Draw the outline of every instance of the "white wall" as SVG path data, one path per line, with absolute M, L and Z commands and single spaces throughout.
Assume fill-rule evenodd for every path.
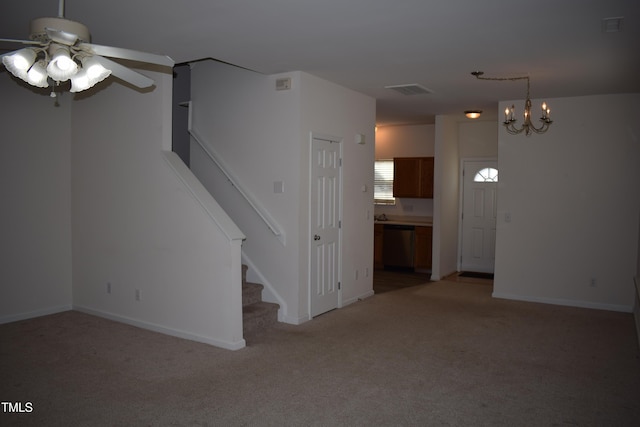
M 431 280 L 438 280 L 456 271 L 457 267 L 458 243 L 459 189 L 459 152 L 458 143 L 459 133 L 458 124 L 453 116 L 436 116 L 435 156 L 434 163 L 434 204 L 433 227 L 433 258 Z
M 2 98 L 0 105 L 0 123 L 3 135 L 0 145 L 0 196 L 2 208 L 0 208 L 0 253 L 0 323 L 71 309 L 71 270 L 70 114 L 71 97 L 67 94 L 60 99 L 60 105 L 56 107 L 46 91 L 38 92 L 14 78 L 7 72 L 0 72 L 0 91 Z
M 302 143 L 300 202 L 300 247 L 302 255 L 300 262 L 301 281 L 309 276 L 308 250 L 311 236 L 309 230 L 309 188 L 310 147 L 309 132 L 337 137 L 342 140 L 343 165 L 342 170 L 343 201 L 342 214 L 342 282 L 341 305 L 346 305 L 373 294 L 373 195 L 375 140 L 375 99 L 363 95 L 305 73 L 300 73 L 302 94 L 302 117 L 299 139 Z M 303 286 L 300 298 L 301 305 L 308 300 L 308 286 Z M 364 134 L 365 144 L 356 144 L 356 134 Z
M 263 299 L 281 304 L 281 320 L 295 324 L 301 322 L 298 295 L 301 283 L 298 270 L 299 244 L 299 208 L 302 143 L 299 139 L 300 113 L 299 79 L 294 80 L 294 91 L 275 91 L 275 80 L 263 75 L 216 61 L 201 61 L 192 64 L 191 93 L 193 128 L 219 155 L 231 173 L 238 178 L 245 189 L 276 221 L 284 236 L 284 243 L 279 240 L 205 155 L 197 144 L 192 143 L 191 168 L 248 237 L 243 246 L 243 252 L 253 267 L 248 270 L 248 278 L 263 284 L 274 292 L 263 292 Z M 284 193 L 274 193 L 274 184 L 277 180 L 283 182 Z M 257 280 L 255 269 L 267 280 Z
M 487 121 L 479 121 L 472 121 L 462 122 L 458 124 L 458 136 L 459 158 L 497 158 L 498 152 L 498 125 L 495 120 Z
M 640 94 L 591 96 L 545 100 L 551 106 L 554 123 L 546 134 L 539 135 L 508 135 L 504 129 L 499 130 L 499 154 L 498 213 L 494 296 L 501 297 L 616 310 L 630 311 L 633 304 L 632 278 L 636 272 L 638 237 L 638 216 L 640 209 L 640 168 Z M 511 104 L 522 105 L 523 101 L 501 102 L 500 110 Z M 505 213 L 511 214 L 511 222 L 505 222 Z M 533 101 L 534 107 L 542 101 Z
M 391 159 L 395 157 L 430 157 L 434 155 L 435 130 L 435 125 L 431 124 L 423 125 L 383 126 L 376 128 L 376 136 L 375 159 Z
M 343 249 L 342 256 L 343 272 L 342 303 L 349 303 L 373 289 L 371 276 L 373 243 L 372 200 L 375 103 L 372 99 L 301 72 L 293 72 L 275 76 L 267 76 L 213 61 L 202 61 L 192 64 L 192 88 L 193 128 L 220 156 L 230 171 L 278 224 L 285 236 L 284 245 L 213 168 L 200 149 L 192 144 L 191 167 L 248 237 L 243 246 L 244 257 L 253 264 L 248 273 L 248 278 L 264 284 L 274 292 L 263 292 L 264 299 L 281 304 L 280 320 L 295 324 L 308 320 L 309 180 L 309 150 L 311 132 L 343 140 Z M 292 90 L 275 91 L 276 78 L 291 77 Z M 364 133 L 367 144 L 355 144 L 355 133 Z M 276 193 L 273 186 L 277 182 L 283 182 L 284 193 Z M 354 280 L 354 269 L 360 269 L 359 280 Z M 362 192 L 362 185 L 367 185 L 367 192 Z M 367 221 L 367 208 L 371 217 Z
M 230 244 L 224 233 L 207 212 L 205 206 L 215 209 L 215 203 L 204 198 L 196 199 L 197 181 L 190 182 L 190 173 L 173 153 L 169 153 L 171 138 L 171 75 L 143 71 L 156 80 L 156 89 L 142 93 L 112 81 L 108 86 L 74 103 L 72 115 L 73 303 L 76 309 L 159 331 L 231 349 L 243 348 L 242 328 L 240 239 Z M 142 299 L 136 302 L 136 290 L 141 291 Z M 107 283 L 111 283 L 111 293 L 107 293 Z

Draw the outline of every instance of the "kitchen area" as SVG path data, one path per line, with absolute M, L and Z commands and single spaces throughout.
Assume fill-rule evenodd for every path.
M 394 157 L 393 162 L 393 202 L 381 203 L 376 205 L 374 228 L 374 268 L 378 270 L 391 270 L 430 273 L 432 265 L 432 229 L 433 225 L 432 216 L 428 215 L 408 215 L 414 212 L 415 207 L 419 206 L 421 212 L 428 213 L 428 208 L 433 202 L 433 175 L 434 157 Z

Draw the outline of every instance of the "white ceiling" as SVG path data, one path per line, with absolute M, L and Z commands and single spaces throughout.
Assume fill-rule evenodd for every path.
M 479 69 L 489 77 L 531 76 L 531 97 L 536 99 L 609 93 L 640 92 L 640 0 L 630 0 L 270 0 L 67 0 L 65 16 L 88 25 L 94 43 L 170 55 L 178 64 L 208 57 L 267 74 L 301 70 L 376 98 L 378 124 L 432 123 L 436 114 L 462 114 L 465 109 L 481 109 L 496 117 L 498 100 L 521 99 L 526 95 L 526 81 L 478 81 L 469 73 Z M 28 38 L 30 19 L 58 14 L 58 0 L 2 0 L 0 7 L 0 38 Z M 404 96 L 384 86 L 417 83 L 433 91 L 427 95 Z M 602 18 L 624 17 L 622 31 L 617 33 L 602 32 Z M 2 51 L 13 50 L 11 45 L 1 44 Z

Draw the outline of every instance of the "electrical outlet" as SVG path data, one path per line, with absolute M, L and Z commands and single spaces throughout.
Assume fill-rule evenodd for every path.
M 141 301 L 142 299 L 142 294 L 140 289 L 135 289 L 135 300 L 137 301 Z
M 597 287 L 597 282 L 595 278 L 591 278 L 590 281 L 590 287 Z
M 112 288 L 111 284 L 112 283 L 108 282 L 106 284 L 106 290 L 107 294 L 111 294 Z

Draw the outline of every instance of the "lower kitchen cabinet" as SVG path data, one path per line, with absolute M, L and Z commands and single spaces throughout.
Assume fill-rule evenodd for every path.
M 383 269 L 384 267 L 383 254 L 384 224 L 374 224 L 374 269 Z
M 430 270 L 432 267 L 432 226 L 415 226 L 414 243 L 414 269 L 426 269 Z

